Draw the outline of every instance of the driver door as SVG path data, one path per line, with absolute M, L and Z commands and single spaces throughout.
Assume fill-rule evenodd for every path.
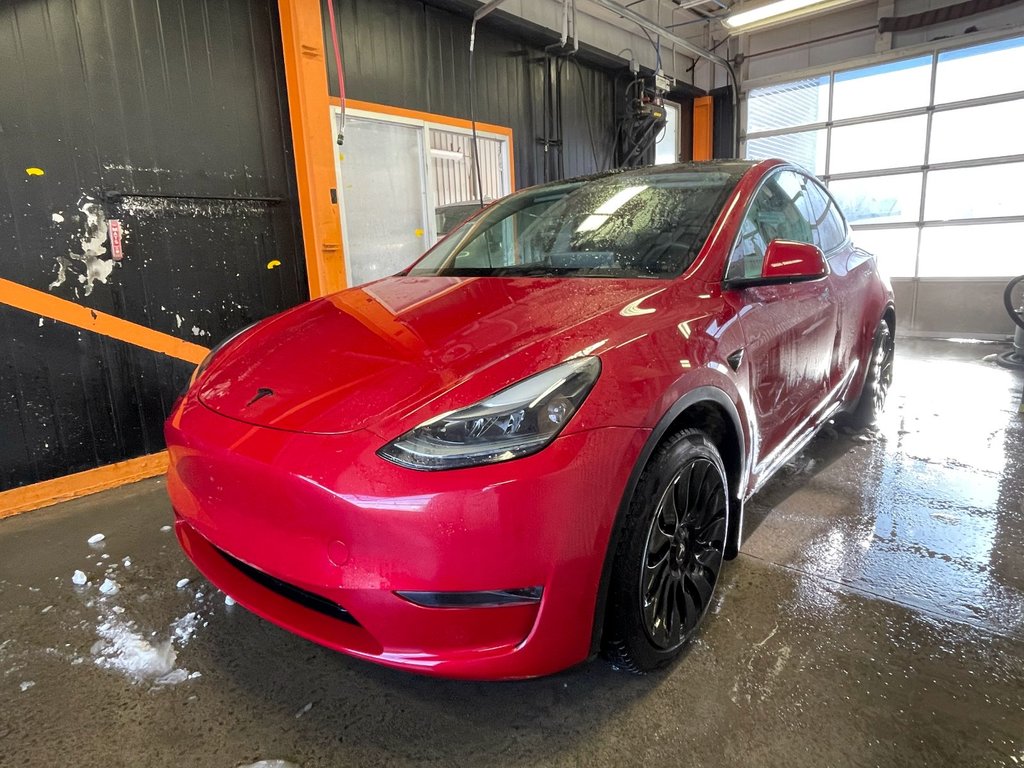
M 753 469 L 755 488 L 759 477 L 773 470 L 794 441 L 818 425 L 821 410 L 827 403 L 838 316 L 837 304 L 829 278 L 786 283 L 758 284 L 729 288 L 730 281 L 759 278 L 768 244 L 776 239 L 813 244 L 812 225 L 807 216 L 807 178 L 787 169 L 771 175 L 762 185 L 748 208 L 729 260 L 725 285 L 736 305 L 745 342 L 741 366 L 746 369 L 750 403 L 755 417 L 759 446 Z

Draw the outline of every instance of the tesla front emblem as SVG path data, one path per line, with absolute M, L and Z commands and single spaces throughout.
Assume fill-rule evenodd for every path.
M 247 408 L 252 405 L 261 399 L 267 396 L 270 396 L 274 394 L 273 390 L 269 388 L 264 388 L 260 387 L 255 395 L 246 405 Z

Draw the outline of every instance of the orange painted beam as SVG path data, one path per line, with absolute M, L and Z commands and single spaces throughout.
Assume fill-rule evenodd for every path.
M 168 463 L 167 453 L 164 451 L 61 477 L 6 491 L 0 493 L 0 519 L 57 503 L 158 475 L 166 472 Z
M 704 96 L 695 98 L 693 104 L 693 128 L 692 159 L 696 161 L 713 159 L 713 96 Z
M 116 317 L 5 279 L 0 278 L 0 303 L 15 307 L 30 313 L 62 322 L 146 349 L 197 364 L 208 354 L 209 349 L 150 328 Z
M 331 190 L 336 187 L 334 156 L 336 138 L 332 129 L 320 3 L 313 0 L 278 0 L 283 46 L 283 54 L 301 222 L 310 299 L 340 290 L 347 286 L 338 205 L 331 200 Z

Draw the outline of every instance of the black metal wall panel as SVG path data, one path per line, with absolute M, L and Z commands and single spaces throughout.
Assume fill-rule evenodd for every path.
M 304 300 L 308 295 L 298 222 L 276 0 L 7 0 L 0 9 L 0 277 L 208 347 L 235 328 Z M 153 451 L 162 447 L 160 425 L 190 366 L 133 346 L 53 323 L 11 308 L 2 308 L 0 450 L 0 490 Z M 107 234 L 111 218 L 123 222 L 123 259 L 115 261 Z
M 184 389 L 193 368 L 188 363 L 67 325 L 0 304 L 0 397 L 0 432 L 5 438 L 0 445 L 0 489 L 6 489 L 157 451 L 163 447 L 162 416 L 169 410 L 175 396 Z
M 477 120 L 513 128 L 517 184 L 521 187 L 553 179 L 585 174 L 608 166 L 614 131 L 615 73 L 584 64 L 549 61 L 542 48 L 506 34 L 494 33 L 486 20 L 478 26 L 475 59 L 475 104 Z M 414 0 L 333 0 L 340 32 L 347 94 L 351 98 L 467 119 L 471 118 L 469 80 L 469 18 Z M 338 95 L 338 84 L 332 57 L 328 56 L 329 86 L 333 95 Z M 562 136 L 558 135 L 557 97 L 561 93 Z M 546 149 L 539 139 L 562 140 Z M 325 40 L 330 44 L 329 27 L 325 27 Z M 591 132 L 599 162 L 595 162 Z M 327 25 L 326 0 L 322 0 Z
M 732 86 L 726 86 L 712 90 L 710 94 L 713 98 L 713 154 L 715 158 L 732 158 L 736 156 L 735 145 L 735 118 L 733 104 Z

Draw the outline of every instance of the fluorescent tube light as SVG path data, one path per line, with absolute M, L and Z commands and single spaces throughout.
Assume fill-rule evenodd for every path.
M 434 148 L 430 148 L 430 153 L 433 157 L 461 162 L 465 161 L 466 157 L 464 153 L 457 151 Z
M 722 20 L 723 25 L 731 29 L 751 26 L 787 15 L 800 16 L 819 11 L 826 10 L 835 6 L 849 4 L 849 0 L 794 0 L 777 0 L 746 10 L 739 10 Z

